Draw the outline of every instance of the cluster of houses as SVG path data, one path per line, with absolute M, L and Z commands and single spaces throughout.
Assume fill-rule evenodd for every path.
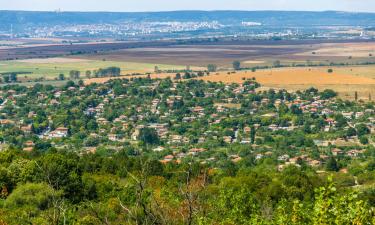
M 113 143 L 139 142 L 140 131 L 144 128 L 149 128 L 154 130 L 164 145 L 158 147 L 153 150 L 161 154 L 172 146 L 179 146 L 173 154 L 165 156 L 161 159 L 161 163 L 177 162 L 188 156 L 200 156 L 202 152 L 210 151 L 210 149 L 200 148 L 209 140 L 221 140 L 225 145 L 236 144 L 250 146 L 257 160 L 278 154 L 271 149 L 265 153 L 257 152 L 254 146 L 254 139 L 264 138 L 257 132 L 256 137 L 249 137 L 256 131 L 266 132 L 271 135 L 279 131 L 293 132 L 302 128 L 302 125 L 294 124 L 292 120 L 285 123 L 277 123 L 280 109 L 285 106 L 291 109 L 297 109 L 303 114 L 310 114 L 320 118 L 324 118 L 324 127 L 322 132 L 335 132 L 337 123 L 335 115 L 340 114 L 348 123 L 343 129 L 355 128 L 358 123 L 365 124 L 371 132 L 375 134 L 375 109 L 367 108 L 363 104 L 359 104 L 355 107 L 338 110 L 336 99 L 322 99 L 318 94 L 307 100 L 301 95 L 295 93 L 289 98 L 284 97 L 272 98 L 265 93 L 261 93 L 250 102 L 248 106 L 242 106 L 246 95 L 257 95 L 254 83 L 207 87 L 197 92 L 188 88 L 179 88 L 177 82 L 159 94 L 142 98 L 131 93 L 115 94 L 115 91 L 104 84 L 96 86 L 93 91 L 98 93 L 95 98 L 96 103 L 88 106 L 83 112 L 87 117 L 93 117 L 98 125 L 98 129 L 89 134 L 89 138 L 103 138 Z M 43 140 L 69 138 L 72 131 L 62 125 L 51 130 L 53 109 L 65 102 L 67 94 L 74 93 L 78 100 L 85 98 L 85 86 L 80 87 L 70 87 L 66 89 L 55 89 L 49 93 L 37 92 L 35 103 L 43 109 L 49 107 L 48 118 L 50 126 L 36 134 Z M 6 106 L 18 107 L 17 102 L 19 98 L 24 98 L 26 94 L 11 90 L 0 92 L 0 97 L 3 101 L 0 105 L 0 125 L 4 127 L 9 126 L 16 126 L 26 136 L 36 133 L 31 122 L 39 115 L 34 111 L 29 111 L 25 118 L 18 118 L 11 114 L 7 114 L 5 110 Z M 330 140 L 314 140 L 314 144 L 321 149 L 326 149 L 330 146 L 339 146 L 344 142 L 351 142 L 356 145 L 351 149 L 345 151 L 335 148 L 329 153 L 335 156 L 360 157 L 364 151 L 357 137 L 337 138 Z M 309 166 L 317 167 L 323 164 L 325 159 L 323 154 L 319 159 L 310 157 L 305 154 L 301 154 L 293 157 L 286 155 L 279 156 L 280 168 L 290 164 L 298 164 L 297 161 L 305 161 Z M 127 106 L 128 113 L 122 112 L 114 118 L 109 118 L 105 114 L 121 102 L 125 102 L 130 99 L 136 100 L 134 104 Z M 257 122 L 243 126 L 235 125 L 228 127 L 226 121 L 245 117 L 258 118 Z M 205 125 L 195 132 L 200 135 L 195 136 L 183 129 L 177 132 L 179 127 L 200 122 Z M 155 92 L 160 85 L 161 81 L 157 80 L 137 87 L 139 91 L 146 91 Z M 235 163 L 243 159 L 237 154 L 229 154 L 228 159 Z M 35 145 L 27 140 L 23 145 L 25 151 L 31 151 Z M 181 151 L 181 146 L 189 146 L 190 150 L 186 152 Z M 133 83 L 123 83 L 123 89 L 131 87 Z M 213 99 L 202 104 L 199 98 Z M 183 106 L 187 108 L 183 113 L 176 110 Z M 207 162 L 215 159 L 211 157 L 201 162 Z M 274 121 L 266 124 L 260 121 Z M 370 144 L 375 144 L 370 140 Z M 269 107 L 271 103 L 273 107 Z M 91 148 L 88 152 L 92 152 Z

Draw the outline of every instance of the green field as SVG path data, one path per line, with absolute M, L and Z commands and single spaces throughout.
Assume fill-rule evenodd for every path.
M 157 64 L 138 63 L 130 62 L 104 61 L 98 61 L 92 60 L 72 62 L 73 61 L 65 62 L 55 62 L 48 62 L 49 59 L 41 59 L 40 62 L 30 61 L 31 62 L 19 61 L 0 61 L 0 73 L 15 72 L 27 72 L 32 74 L 25 74 L 19 75 L 19 78 L 25 78 L 32 79 L 44 77 L 46 79 L 54 79 L 60 74 L 64 74 L 67 78 L 69 75 L 69 71 L 74 70 L 80 70 L 83 76 L 87 70 L 91 71 L 96 70 L 100 68 L 104 68 L 113 66 L 120 67 L 123 75 L 134 73 L 140 73 L 153 72 L 155 66 L 162 70 L 184 69 L 184 66 Z

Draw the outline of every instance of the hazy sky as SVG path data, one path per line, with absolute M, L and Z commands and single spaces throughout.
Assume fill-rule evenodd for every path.
M 64 11 L 151 11 L 189 10 L 193 9 L 204 10 L 223 10 L 227 9 L 250 10 L 299 10 L 316 11 L 329 10 L 352 11 L 358 11 L 375 12 L 375 0 L 0 0 L 0 9 L 5 10 L 55 10 L 60 8 Z

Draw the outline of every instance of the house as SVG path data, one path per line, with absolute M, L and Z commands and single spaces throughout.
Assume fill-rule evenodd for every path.
M 193 108 L 192 111 L 196 113 L 203 113 L 204 112 L 204 108 L 200 107 L 201 106 L 197 106 Z
M 354 158 L 355 158 L 364 153 L 364 151 L 362 150 L 351 150 L 346 153 L 347 155 L 348 156 Z
M 174 158 L 174 156 L 172 155 L 169 155 L 165 156 L 163 160 L 160 160 L 161 163 L 165 164 L 172 161 Z
M 6 125 L 13 124 L 16 123 L 12 120 L 6 119 L 1 119 L 0 122 L 1 125 Z
M 288 161 L 290 157 L 290 156 L 286 154 L 278 157 L 278 161 Z
M 321 165 L 321 162 L 318 160 L 312 160 L 310 159 L 307 161 L 308 165 L 309 165 L 313 167 L 317 167 Z
M 181 143 L 183 138 L 181 135 L 172 135 L 170 138 L 170 142 L 173 143 Z
M 239 162 L 242 158 L 240 156 L 236 155 L 232 155 L 228 157 L 230 158 L 230 160 L 234 163 L 235 163 Z
M 161 146 L 158 147 L 153 149 L 154 152 L 160 152 L 165 150 L 165 148 Z
M 51 138 L 60 138 L 67 137 L 68 135 L 68 128 L 62 127 L 58 127 L 60 128 L 57 128 L 53 131 L 48 134 L 48 137 Z
M 204 143 L 205 141 L 205 137 L 199 137 L 198 139 L 198 143 Z
M 259 160 L 263 158 L 263 154 L 257 154 L 255 158 L 257 160 Z
M 28 126 L 23 126 L 20 128 L 22 132 L 23 131 L 25 133 L 31 133 L 32 131 L 32 126 L 30 125 L 26 125 Z
M 35 145 L 33 141 L 30 140 L 24 143 L 25 148 L 26 147 L 34 147 Z
M 119 140 L 117 134 L 108 134 L 108 139 L 111 141 L 118 141 Z
M 206 151 L 206 149 L 200 148 L 193 148 L 189 150 L 189 155 L 195 155 L 202 152 Z
M 355 112 L 342 112 L 343 117 L 347 119 L 351 119 L 354 113 Z
M 251 132 L 251 128 L 249 127 L 244 127 L 244 133 L 250 133 Z
M 313 140 L 314 144 L 319 147 L 328 147 L 330 142 L 325 140 Z
M 333 156 L 338 156 L 343 154 L 343 151 L 339 149 L 336 148 L 331 150 Z
M 58 105 L 59 103 L 56 99 L 52 99 L 50 102 L 51 105 Z
M 223 139 L 224 142 L 228 143 L 232 143 L 232 137 L 230 136 L 224 136 Z
M 23 151 L 29 152 L 33 151 L 33 147 L 27 147 L 23 148 Z
M 363 116 L 364 116 L 364 112 L 356 112 L 355 114 L 355 118 L 358 119 Z
M 104 118 L 98 118 L 97 121 L 97 123 L 101 125 L 105 125 L 109 123 L 109 121 L 108 121 Z

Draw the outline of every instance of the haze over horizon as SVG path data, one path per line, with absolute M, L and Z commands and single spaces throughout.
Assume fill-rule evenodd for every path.
M 192 0 L 189 2 L 178 2 L 174 0 L 160 0 L 150 4 L 151 0 L 139 0 L 135 1 L 127 0 L 105 0 L 107 1 L 97 0 L 95 2 L 88 0 L 83 0 L 79 2 L 75 0 L 18 0 L 8 1 L 0 0 L 0 10 L 14 10 L 37 11 L 53 11 L 59 9 L 63 11 L 101 11 L 124 12 L 168 11 L 183 10 L 244 10 L 248 11 L 259 10 L 272 10 L 295 11 L 324 11 L 329 10 L 355 12 L 375 12 L 375 1 L 371 0 L 317 0 L 313 1 L 307 0 L 264 0 L 260 2 L 252 0 L 203 0 L 205 1 Z

